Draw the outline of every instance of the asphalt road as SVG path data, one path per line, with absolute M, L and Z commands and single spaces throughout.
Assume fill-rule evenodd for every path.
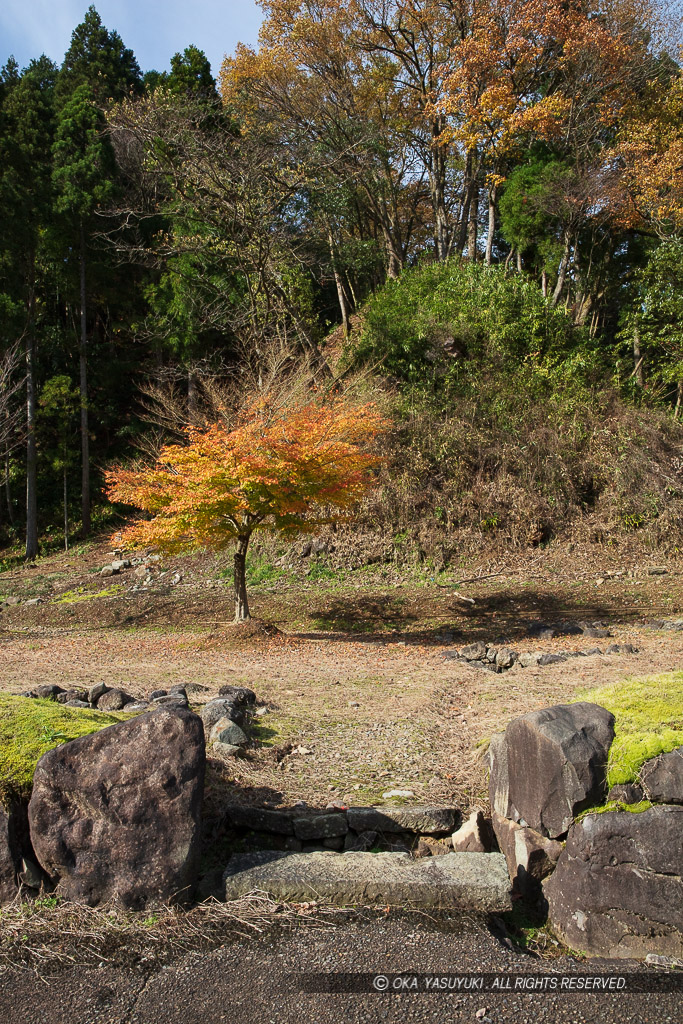
M 352 993 L 304 992 L 298 975 L 303 972 L 485 972 L 612 971 L 619 975 L 639 968 L 631 961 L 540 960 L 507 948 L 488 930 L 484 921 L 467 921 L 452 931 L 437 930 L 425 919 L 358 920 L 328 929 L 298 928 L 294 932 L 230 942 L 207 953 L 192 953 L 163 965 L 147 962 L 125 971 L 104 963 L 99 967 L 71 968 L 39 977 L 32 971 L 15 970 L 0 976 L 0 1020 L 6 1024 L 250 1024 L 385 1024 L 442 1024 L 462 1021 L 525 1024 L 667 1024 L 683 1020 L 683 994 L 515 992 Z

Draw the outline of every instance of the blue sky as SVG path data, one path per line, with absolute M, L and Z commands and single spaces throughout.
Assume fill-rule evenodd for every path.
M 174 53 L 193 43 L 204 51 L 211 62 L 213 74 L 218 74 L 224 53 L 232 53 L 238 41 L 255 44 L 262 15 L 254 0 L 93 0 L 105 26 L 120 33 L 126 46 L 133 50 L 143 71 L 151 69 L 166 70 Z M 22 67 L 43 52 L 60 64 L 68 47 L 73 28 L 82 21 L 91 0 L 0 0 L 0 66 L 13 54 Z

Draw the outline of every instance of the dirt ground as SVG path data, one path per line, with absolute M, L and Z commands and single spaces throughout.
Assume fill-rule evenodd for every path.
M 580 691 L 625 678 L 683 667 L 683 632 L 652 627 L 652 621 L 683 619 L 683 565 L 668 560 L 664 567 L 649 555 L 624 565 L 611 550 L 552 551 L 509 557 L 504 564 L 475 563 L 437 578 L 389 567 L 317 579 L 291 574 L 251 588 L 252 611 L 259 619 L 246 627 L 230 625 L 230 587 L 221 575 L 221 564 L 209 558 L 163 563 L 145 588 L 132 567 L 107 580 L 97 571 L 110 557 L 105 545 L 93 545 L 83 552 L 43 559 L 36 568 L 16 568 L 0 574 L 0 595 L 23 601 L 0 612 L 0 687 L 17 693 L 43 682 L 82 687 L 101 681 L 142 697 L 157 688 L 184 682 L 195 707 L 213 697 L 224 683 L 249 685 L 268 709 L 256 726 L 257 743 L 243 758 L 213 763 L 212 783 L 230 782 L 245 801 L 277 804 L 303 800 L 318 806 L 334 798 L 377 802 L 391 789 L 409 790 L 417 801 L 455 801 L 465 807 L 485 797 L 484 751 L 488 737 L 518 714 L 572 698 Z M 447 659 L 448 653 L 475 640 L 509 645 L 518 651 L 556 652 L 631 643 L 639 650 L 634 654 L 597 654 L 546 667 L 520 668 L 498 675 Z M 566 622 L 601 622 L 612 634 L 607 640 L 571 635 L 533 638 L 533 626 Z

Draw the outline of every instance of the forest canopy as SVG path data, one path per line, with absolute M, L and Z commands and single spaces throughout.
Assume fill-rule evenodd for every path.
M 650 0 L 267 0 L 262 0 L 264 19 L 258 47 L 238 46 L 215 72 L 196 45 L 170 57 L 169 71 L 141 70 L 134 54 L 90 6 L 59 67 L 42 54 L 21 69 L 10 56 L 0 74 L 0 533 L 32 560 L 53 535 L 87 534 L 121 514 L 104 500 L 107 468 L 161 449 L 212 423 L 211 392 L 245 373 L 266 389 L 269 375 L 308 375 L 311 386 L 359 371 L 381 380 L 393 397 L 396 434 L 405 439 L 407 398 L 413 418 L 418 400 L 439 425 L 476 395 L 480 429 L 530 431 L 512 409 L 558 400 L 557 407 L 648 410 L 663 423 L 679 418 L 683 404 L 683 90 L 680 5 Z M 150 413 L 149 384 L 166 387 L 166 418 Z M 429 478 L 460 479 L 461 466 L 443 456 Z M 677 501 L 679 483 L 659 488 Z

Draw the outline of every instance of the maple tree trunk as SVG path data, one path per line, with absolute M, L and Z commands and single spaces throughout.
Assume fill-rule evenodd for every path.
M 234 555 L 234 579 L 235 601 L 235 623 L 250 620 L 250 615 L 247 595 L 245 574 L 246 564 L 246 554 L 250 538 L 250 534 L 238 536 L 236 548 Z

